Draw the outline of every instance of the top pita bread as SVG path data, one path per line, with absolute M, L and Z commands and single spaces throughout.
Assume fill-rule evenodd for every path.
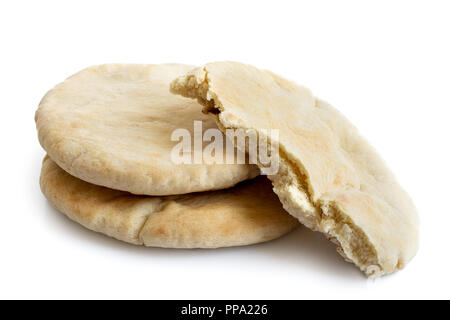
M 179 142 L 171 141 L 171 133 L 178 128 L 185 128 L 192 132 L 194 119 L 203 121 L 203 130 L 216 127 L 215 122 L 201 113 L 201 106 L 193 101 L 169 93 L 169 84 L 172 79 L 190 70 L 192 66 L 178 65 L 134 65 L 110 64 L 88 68 L 74 75 L 48 92 L 41 102 L 36 114 L 36 121 L 40 143 L 55 162 L 72 175 L 91 183 L 137 194 L 156 195 L 169 195 L 226 188 L 258 174 L 258 167 L 248 165 L 175 165 L 171 160 L 171 149 Z
M 324 233 L 339 246 L 338 250 L 345 258 L 354 263 L 368 275 L 375 276 L 391 273 L 403 267 L 415 254 L 418 248 L 418 217 L 413 203 L 373 148 L 361 137 L 355 127 L 334 108 L 313 96 L 309 90 L 274 74 L 251 66 L 232 62 L 217 62 L 196 69 L 174 81 L 171 87 L 173 92 L 196 98 L 205 106 L 205 111 L 213 114 L 222 128 L 233 128 L 256 129 L 260 135 L 265 134 L 259 129 L 279 129 L 279 142 L 280 154 L 280 171 L 271 178 L 275 190 L 286 210 L 310 228 Z

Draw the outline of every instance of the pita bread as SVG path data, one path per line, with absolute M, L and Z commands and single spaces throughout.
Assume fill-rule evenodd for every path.
M 214 121 L 201 113 L 201 106 L 193 101 L 169 93 L 169 81 L 193 68 L 185 65 L 138 65 L 110 64 L 88 68 L 74 75 L 48 92 L 41 102 L 36 114 L 36 121 L 40 143 L 55 162 L 62 168 L 74 176 L 91 183 L 137 194 L 154 195 L 167 195 L 221 189 L 230 187 L 241 181 L 255 177 L 259 172 L 255 165 L 197 164 L 174 164 L 171 160 L 171 150 L 179 141 L 171 141 L 171 135 L 174 130 L 180 128 L 189 129 L 193 138 L 193 122 L 200 119 L 203 123 L 203 130 L 216 127 Z
M 174 81 L 171 87 L 173 92 L 195 98 L 205 106 L 204 111 L 213 115 L 222 129 L 230 128 L 257 129 L 259 136 L 264 135 L 263 129 L 279 129 L 279 141 L 271 141 L 280 147 L 280 170 L 269 178 L 285 209 L 309 228 L 325 233 L 327 237 L 338 245 L 338 250 L 347 260 L 352 262 L 370 277 L 391 273 L 402 268 L 414 257 L 418 248 L 418 217 L 413 203 L 373 148 L 360 136 L 356 128 L 334 108 L 313 96 L 309 90 L 274 74 L 251 66 L 232 62 L 217 62 L 196 69 Z
M 162 197 L 139 196 L 90 184 L 70 175 L 59 167 L 48 156 L 44 158 L 40 181 L 42 191 L 52 205 L 71 219 L 92 230 L 129 243 L 155 247 L 178 248 L 211 248 L 248 245 L 268 241 L 279 237 L 289 232 L 298 226 L 298 221 L 284 211 L 278 199 L 271 189 L 270 181 L 262 176 L 227 190 Z

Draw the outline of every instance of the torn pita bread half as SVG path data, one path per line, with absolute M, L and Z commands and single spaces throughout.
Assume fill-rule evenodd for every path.
M 196 99 L 204 106 L 204 111 L 214 116 L 221 130 L 232 129 L 256 130 L 259 138 L 263 137 L 279 147 L 279 171 L 269 177 L 273 184 L 273 188 L 286 210 L 309 228 L 323 233 L 338 246 L 338 252 L 348 261 L 352 262 L 369 276 L 378 276 L 391 273 L 404 267 L 414 256 L 418 249 L 418 215 L 411 199 L 398 183 L 381 158 L 350 122 L 334 108 L 325 102 L 315 98 L 309 90 L 270 72 L 237 62 L 216 62 L 197 68 L 173 81 L 171 85 L 172 92 Z M 266 133 L 266 129 L 279 129 L 279 141 L 271 141 Z M 265 166 L 259 163 L 263 171 Z
M 213 248 L 248 245 L 272 240 L 282 236 L 299 226 L 298 221 L 287 213 L 272 190 L 270 182 L 266 177 L 261 176 L 226 190 L 171 196 L 140 196 L 91 184 L 72 176 L 59 167 L 56 163 L 46 156 L 43 161 L 40 180 L 41 190 L 52 205 L 71 219 L 89 229 L 129 243 L 154 247 L 177 248 Z

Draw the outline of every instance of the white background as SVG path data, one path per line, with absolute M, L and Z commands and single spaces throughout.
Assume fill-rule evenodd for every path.
M 41 1 L 2 1 L 0 5 L 0 41 L 1 141 L 0 298 L 235 298 L 289 298 L 450 298 L 449 212 L 450 62 L 450 5 L 448 1 L 229 1 Z M 213 250 L 167 250 L 132 246 L 86 230 L 52 209 L 40 192 L 38 183 L 41 161 L 45 153 L 39 145 L 34 124 L 34 113 L 42 96 L 55 85 L 70 75 L 90 65 L 113 62 L 140 63 L 180 62 L 199 65 L 216 60 L 235 60 L 266 68 L 307 86 L 315 93 L 341 110 L 379 151 L 416 203 L 421 219 L 421 247 L 417 256 L 402 272 L 373 281 L 368 280 L 353 266 L 342 259 L 322 236 L 302 228 L 276 241 L 248 247 Z

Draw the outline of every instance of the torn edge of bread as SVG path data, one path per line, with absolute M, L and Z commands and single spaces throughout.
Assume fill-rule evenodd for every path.
M 277 174 L 267 176 L 272 182 L 274 191 L 278 196 L 285 210 L 295 217 L 303 224 L 314 231 L 323 232 L 329 240 L 337 245 L 337 252 L 343 256 L 346 261 L 354 263 L 358 267 L 369 277 L 378 277 L 401 269 L 405 265 L 401 261 L 393 268 L 383 265 L 378 256 L 376 248 L 361 228 L 356 225 L 348 215 L 337 207 L 333 201 L 319 201 L 315 204 L 311 199 L 308 183 L 308 175 L 304 169 L 294 164 L 280 146 L 280 166 Z M 185 75 L 173 80 L 170 87 L 172 93 L 195 99 L 204 107 L 203 112 L 212 115 L 216 120 L 217 124 L 222 131 L 229 129 L 239 129 L 232 124 L 227 122 L 221 115 L 224 109 L 218 97 L 211 88 L 207 69 L 204 67 L 195 69 Z M 264 166 L 258 160 L 258 165 L 264 173 Z M 263 133 L 256 129 L 259 138 Z M 266 136 L 267 142 L 271 144 L 270 137 Z

